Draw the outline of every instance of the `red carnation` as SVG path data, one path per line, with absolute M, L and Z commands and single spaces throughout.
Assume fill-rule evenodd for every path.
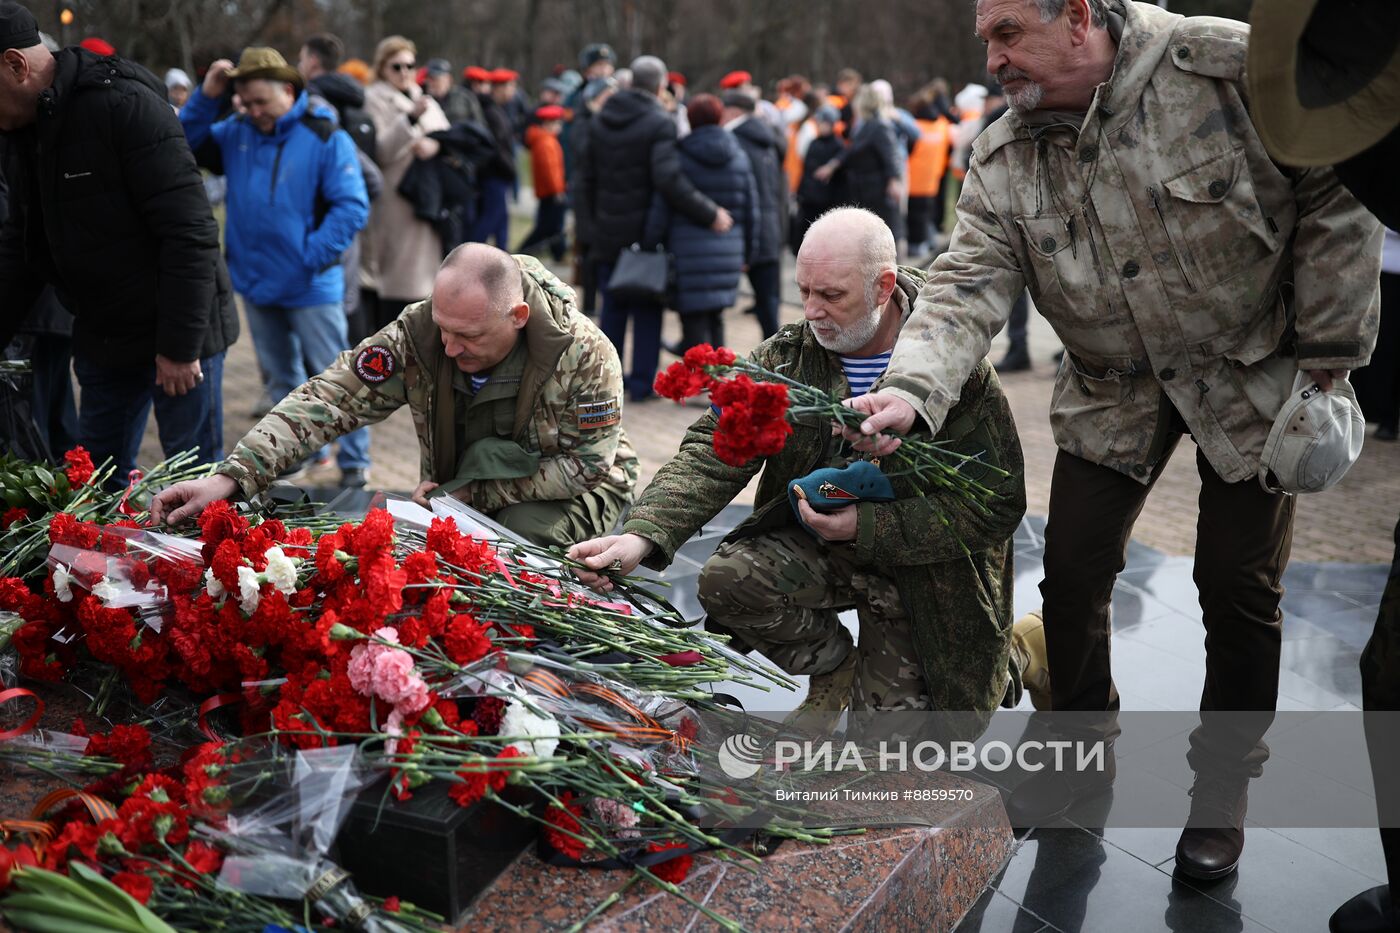
M 580 858 L 585 850 L 586 846 L 584 841 L 574 837 L 582 834 L 582 826 L 578 818 L 583 814 L 582 805 L 573 802 L 573 792 L 565 791 L 560 795 L 558 804 L 551 804 L 546 811 L 544 818 L 544 837 L 548 844 L 557 851 L 569 857 L 576 859 Z
M 153 881 L 148 875 L 128 871 L 116 873 L 112 878 L 112 882 L 143 905 L 147 903 L 153 891 Z
M 326 584 L 334 583 L 344 577 L 347 573 L 344 562 L 335 555 L 337 551 L 344 552 L 346 544 L 343 536 L 339 531 L 322 536 L 317 543 L 315 562 L 318 573 Z
M 11 850 L 0 845 L 0 892 L 8 888 L 12 872 L 16 869 L 39 864 L 34 850 L 27 844 L 22 844 Z
M 707 389 L 713 380 L 702 371 L 690 368 L 680 362 L 674 362 L 665 370 L 657 374 L 653 386 L 654 391 L 663 397 L 679 402 L 699 394 Z
M 472 770 L 464 768 L 456 771 L 456 776 L 461 779 L 461 783 L 453 783 L 448 792 L 451 799 L 461 807 L 466 808 L 483 798 L 488 785 L 486 772 L 482 770 Z
M 732 366 L 736 359 L 736 354 L 728 348 L 724 347 L 715 348 L 708 344 L 699 344 L 688 349 L 683 356 L 685 365 L 694 369 L 702 369 L 706 367 L 727 367 Z
M 732 466 L 743 466 L 755 457 L 770 456 L 780 452 L 787 438 L 792 432 L 784 417 L 788 406 L 787 387 L 773 383 L 756 383 L 743 374 L 733 380 L 716 382 L 711 391 L 711 399 L 721 410 L 713 441 L 716 454 L 722 461 Z
M 488 779 L 491 788 L 498 793 L 504 789 L 513 767 L 494 768 L 489 772 Z M 506 745 L 495 757 L 496 762 L 500 762 L 515 758 L 524 757 L 523 753 L 513 745 Z
M 398 913 L 401 909 L 401 902 L 399 896 L 391 896 L 385 898 L 381 906 L 384 911 Z
M 455 663 L 461 665 L 469 664 L 485 656 L 492 649 L 492 643 L 486 634 L 486 630 L 470 615 L 460 614 L 453 617 L 447 628 L 444 640 L 449 658 Z
M 654 864 L 649 867 L 650 872 L 663 881 L 678 885 L 686 878 L 692 866 L 693 860 L 691 854 L 687 853 Z M 673 840 L 665 843 L 650 843 L 647 848 L 648 852 L 662 852 L 672 849 L 687 849 L 687 844 L 681 841 Z
M 211 874 L 219 870 L 223 861 L 223 854 L 219 850 L 200 841 L 192 841 L 185 851 L 185 859 L 194 870 L 201 874 Z
M 437 563 L 436 558 L 433 554 L 426 552 L 415 552 L 410 554 L 402 561 L 402 568 L 407 576 L 407 584 L 412 585 L 425 583 L 436 578 L 437 574 Z
M 111 758 L 135 770 L 147 768 L 151 763 L 151 735 L 145 726 L 118 724 L 108 734 L 94 733 L 88 736 L 89 743 L 84 750 L 84 756 L 103 757 Z
M 74 849 L 83 857 L 92 862 L 97 862 L 96 848 L 100 835 L 97 827 L 89 823 L 76 821 L 66 823 L 45 850 L 44 867 L 54 870 L 62 867 L 73 856 L 69 850 Z
M 99 529 L 94 525 L 81 522 L 69 513 L 59 512 L 54 515 L 50 522 L 49 535 L 51 543 L 69 545 L 79 549 L 92 549 L 97 543 L 100 533 Z
M 220 542 L 230 538 L 238 538 L 248 531 L 248 521 L 238 514 L 234 507 L 225 500 L 216 500 L 205 507 L 199 516 L 198 521 L 205 544 L 206 558 Z
M 355 532 L 351 552 L 362 559 L 368 558 L 389 552 L 393 544 L 393 519 L 385 509 L 376 509 L 370 511 Z
M 65 473 L 71 487 L 78 487 L 88 482 L 95 470 L 90 454 L 80 445 L 64 453 L 64 460 L 67 465 Z
M 28 518 L 28 513 L 26 509 L 21 507 L 16 507 L 6 510 L 0 518 L 0 528 L 7 529 L 12 525 Z
M 498 733 L 505 706 L 505 701 L 499 697 L 486 696 L 477 698 L 472 714 L 472 718 L 477 725 L 482 735 L 494 735 Z

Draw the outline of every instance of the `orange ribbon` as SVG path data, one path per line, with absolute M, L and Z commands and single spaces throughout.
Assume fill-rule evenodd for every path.
M 690 739 L 662 725 L 624 697 L 609 688 L 588 683 L 575 684 L 573 688 L 551 672 L 538 667 L 523 675 L 522 679 L 543 693 L 562 699 L 574 694 L 582 694 L 604 701 L 630 715 L 636 723 L 578 717 L 581 723 L 597 731 L 609 732 L 642 744 L 654 744 L 673 743 L 682 753 L 689 747 Z
M 61 788 L 51 792 L 38 802 L 31 811 L 31 817 L 36 821 L 59 803 L 76 798 L 84 805 L 94 822 L 99 823 L 104 820 L 117 818 L 117 810 L 112 804 L 94 795 L 71 788 Z

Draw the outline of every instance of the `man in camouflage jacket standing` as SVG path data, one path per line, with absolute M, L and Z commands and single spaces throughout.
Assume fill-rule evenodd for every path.
M 828 713 L 849 707 L 858 711 L 990 711 L 1020 696 L 1021 663 L 1011 664 L 1012 537 L 1025 507 L 1021 451 L 1009 407 L 991 367 L 984 362 L 971 374 L 938 440 L 1007 472 L 1003 477 L 977 467 L 978 478 L 1000 493 L 987 515 L 929 483 L 922 487 L 908 476 L 890 476 L 897 499 L 889 503 L 863 502 L 826 514 L 800 503 L 805 529 L 789 504 L 788 485 L 819 468 L 846 464 L 853 456 L 824 420 L 797 418 L 782 452 L 737 468 L 719 460 L 711 446 L 718 416 L 710 410 L 691 426 L 676 457 L 662 468 L 629 514 L 621 535 L 580 543 L 569 553 L 599 573 L 579 573 L 586 583 L 605 590 L 612 587 L 604 572 L 629 573 L 640 563 L 659 570 L 671 562 L 680 546 L 727 505 L 762 468 L 754 512 L 727 537 L 700 573 L 699 595 L 712 627 L 736 635 L 790 673 L 812 675 L 804 724 L 818 725 Z M 875 359 L 889 352 L 923 280 L 919 270 L 897 267 L 894 237 L 877 215 L 849 207 L 831 212 L 811 226 L 797 259 L 797 279 L 807 321 L 785 327 L 752 352 L 753 362 L 842 397 L 853 392 L 843 365 L 852 358 Z M 856 607 L 861 624 L 858 647 L 837 618 L 838 610 Z
M 1203 710 L 1257 711 L 1192 733 L 1190 761 L 1196 773 L 1190 819 L 1176 850 L 1178 867 L 1207 880 L 1233 872 L 1241 852 L 1247 785 L 1268 755 L 1262 739 L 1276 705 L 1281 640 L 1280 579 L 1290 551 L 1293 499 L 1264 491 L 1258 479 L 1263 443 L 1298 371 L 1308 372 L 1322 387 L 1369 360 L 1378 322 L 1379 227 L 1327 169 L 1289 170 L 1272 163 L 1252 123 L 1244 78 L 1247 26 L 1219 19 L 1183 17 L 1126 0 L 980 0 L 976 27 L 1013 110 L 977 138 L 950 249 L 935 262 L 879 391 L 852 403 L 871 415 L 861 431 L 907 430 L 919 415 L 934 429 L 943 424 L 1024 285 L 1067 348 L 1052 399 L 1051 421 L 1059 451 L 1052 483 L 1041 588 L 1053 710 L 1109 711 L 1088 729 L 1113 738 L 1119 699 L 1109 671 L 1109 605 L 1134 521 L 1181 435 L 1193 436 L 1202 483 L 1195 572 L 1207 638 Z M 1016 826 L 1048 820 L 1113 780 L 1111 768 L 1086 776 L 1044 770 L 1018 788 L 1009 805 Z M 891 441 L 874 437 L 863 447 L 883 451 Z
M 195 515 L 213 499 L 260 493 L 286 467 L 341 434 L 382 420 L 402 405 L 410 405 L 420 444 L 422 481 L 413 497 L 421 503 L 429 494 L 451 494 L 535 543 L 563 545 L 610 530 L 631 499 L 639 465 L 621 426 L 621 371 L 616 351 L 591 322 L 576 310 L 573 292 L 532 257 L 513 256 L 484 244 L 464 244 L 448 255 L 437 275 L 432 296 L 418 303 L 285 398 L 246 435 L 212 477 L 178 484 L 160 494 L 152 505 L 153 518 L 175 523 Z

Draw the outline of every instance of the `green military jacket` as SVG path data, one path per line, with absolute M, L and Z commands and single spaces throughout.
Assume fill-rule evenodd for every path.
M 420 478 L 454 486 L 459 496 L 486 514 L 522 502 L 567 500 L 602 486 L 630 501 L 638 473 L 638 461 L 621 425 L 622 379 L 618 353 L 594 324 L 576 310 L 574 293 L 532 257 L 517 256 L 530 313 L 521 344 L 498 368 L 479 400 L 465 396 L 460 370 L 445 353 L 439 330 L 432 320 L 431 298 L 410 306 L 396 319 L 286 397 L 246 435 L 216 471 L 234 478 L 246 496 L 262 491 L 281 472 L 337 436 L 382 420 L 405 403 L 410 407 L 421 448 Z
M 891 475 L 897 501 L 859 504 L 856 542 L 829 547 L 852 547 L 859 564 L 880 569 L 895 579 L 911 621 L 927 687 L 935 710 L 991 712 L 1008 695 L 1019 698 L 1019 676 L 1009 666 L 1013 583 L 1012 536 L 1025 511 L 1023 460 L 1011 411 L 993 369 L 985 361 L 974 370 L 937 441 L 1008 471 L 1005 478 L 972 466 L 973 475 L 1000 493 L 988 515 L 934 487 L 918 489 L 911 477 Z M 676 550 L 735 497 L 761 468 L 754 512 L 728 538 L 744 538 L 798 523 L 786 494 L 790 482 L 838 459 L 841 442 L 825 419 L 794 419 L 793 432 L 780 454 L 739 467 L 727 466 L 714 454 L 712 440 L 717 418 L 711 409 L 690 427 L 676 456 L 660 470 L 630 512 L 622 531 L 641 535 L 656 543 L 645 564 L 659 570 L 673 561 Z M 752 352 L 753 362 L 844 398 L 850 391 L 837 356 L 819 345 L 807 323 L 786 326 Z M 925 273 L 902 267 L 897 280 L 907 315 Z
M 1146 483 L 1166 448 L 1174 406 L 1215 471 L 1229 483 L 1255 478 L 1268 432 L 1299 369 L 1355 369 L 1368 361 L 1378 328 L 1380 227 L 1328 168 L 1286 169 L 1273 164 L 1251 123 L 1244 79 L 1248 26 L 1210 17 L 1183 18 L 1150 4 L 1111 0 L 1110 30 L 1118 40 L 1114 69 L 1085 114 L 1009 112 L 979 136 L 958 205 L 958 220 L 949 249 L 937 259 L 879 389 L 901 396 L 937 428 L 1006 319 L 1024 287 L 1067 348 L 1052 396 L 1050 419 L 1058 448 Z

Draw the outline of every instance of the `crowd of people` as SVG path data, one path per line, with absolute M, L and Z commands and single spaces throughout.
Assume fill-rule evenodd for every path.
M 181 149 L 192 152 L 211 205 L 223 205 L 225 250 L 200 272 L 216 279 L 221 335 L 200 359 L 201 391 L 187 400 L 178 380 L 158 393 L 121 389 L 121 420 L 89 401 L 81 422 L 69 373 L 70 357 L 81 385 L 102 385 L 112 361 L 89 367 L 70 313 L 46 284 L 23 324 L 40 436 L 49 450 L 81 441 L 132 469 L 147 410 L 154 406 L 166 451 L 195 445 L 211 463 L 222 453 L 219 367 L 237 326 L 232 294 L 240 299 L 265 389 L 250 409 L 259 418 L 295 387 L 429 293 L 440 262 L 456 245 L 476 241 L 569 263 L 584 307 L 619 349 L 630 331 L 634 349 L 624 384 L 631 402 L 648 400 L 660 359 L 663 310 L 679 313 L 683 339 L 663 349 L 678 354 L 699 343 L 723 343 L 723 311 L 735 304 L 746 276 L 763 336 L 777 332 L 782 254 L 797 251 L 811 222 L 838 204 L 866 207 L 886 221 L 909 258 L 926 257 L 943 245 L 949 179 L 964 173 L 970 140 L 1005 109 L 997 89 L 970 84 L 952 101 L 946 80 L 934 79 L 897 108 L 891 85 L 844 68 L 829 86 L 795 75 L 776 81 L 767 99 L 749 71 L 732 70 L 706 93 L 692 93 L 685 76 L 647 55 L 620 69 L 613 48 L 597 42 L 582 49 L 577 69 L 556 65 L 528 96 L 516 71 L 421 58 L 411 38 L 386 36 L 367 59 L 352 58 L 334 34 L 305 38 L 292 64 L 274 49 L 255 47 L 197 70 L 165 69 L 162 92 L 185 135 L 185 148 L 170 138 L 171 120 L 151 111 L 152 75 L 97 37 L 57 55 L 81 75 L 109 69 L 143 110 L 141 131 L 162 137 L 162 158 L 178 161 L 188 194 L 194 177 Z M 634 246 L 670 255 L 670 288 L 652 300 L 615 297 L 608 285 L 620 254 Z M 343 486 L 362 486 L 370 465 L 367 433 L 340 438 L 335 456 Z M 511 244 L 510 206 L 524 184 L 532 190 L 537 215 L 527 236 Z M 106 317 L 149 342 L 148 318 L 133 310 L 131 318 Z M 287 479 L 331 460 L 329 446 L 288 469 Z M 62 113 L 54 123 L 75 140 L 92 129 Z M 145 352 L 122 357 L 129 373 L 155 361 Z M 198 219 L 168 218 L 207 229 L 213 215 L 194 206 Z M 165 236 L 152 234 L 139 248 L 165 251 Z M 11 213 L 22 219 L 18 180 Z M 40 45 L 59 54 L 56 43 L 41 34 Z M 0 163 L 0 179 L 20 170 Z
M 929 82 L 899 108 L 892 85 L 845 68 L 829 87 L 790 75 L 769 95 L 742 69 L 700 93 L 652 54 L 621 68 L 607 44 L 587 45 L 576 69 L 556 68 L 529 100 L 516 71 L 421 59 L 409 37 L 382 38 L 367 65 L 330 34 L 306 37 L 294 65 L 264 46 L 160 79 L 106 47 L 49 48 L 24 7 L 0 1 L 0 124 L 9 215 L 0 238 L 0 291 L 6 340 L 35 308 L 47 318 L 72 310 L 71 340 L 44 330 L 32 346 L 35 422 L 131 469 L 152 406 L 166 452 L 195 447 L 214 474 L 164 490 L 151 507 L 156 520 L 183 521 L 220 497 L 249 496 L 336 453 L 345 486 L 366 484 L 369 427 L 406 405 L 418 430 L 422 480 L 413 498 L 453 495 L 536 543 L 568 547 L 596 587 L 645 563 L 658 568 L 761 470 L 757 509 L 706 564 L 699 590 L 712 626 L 810 680 L 809 711 L 990 710 L 1018 702 L 1024 685 L 1039 706 L 1092 713 L 1081 732 L 1110 748 L 1106 772 L 1038 772 L 1007 800 L 1017 825 L 1041 825 L 1112 784 L 1119 699 L 1110 668 L 1110 601 L 1136 516 L 1183 436 L 1193 439 L 1202 487 L 1195 575 L 1207 640 L 1203 708 L 1263 714 L 1191 734 L 1192 814 L 1175 853 L 1179 871 L 1205 881 L 1233 873 L 1243 851 L 1248 787 L 1269 756 L 1262 738 L 1277 701 L 1282 593 L 1297 494 L 1334 484 L 1360 451 L 1348 374 L 1368 364 L 1378 340 L 1394 342 L 1394 247 L 1371 212 L 1395 227 L 1398 208 L 1361 196 L 1366 178 L 1393 173 L 1394 144 L 1361 174 L 1351 160 L 1395 128 L 1396 101 L 1355 108 L 1382 129 L 1348 150 L 1343 133 L 1306 134 L 1321 150 L 1294 150 L 1266 125 L 1282 84 L 1245 73 L 1246 28 L 1121 0 L 981 0 L 977 25 L 997 87 Z M 652 397 L 667 306 L 682 315 L 681 351 L 723 341 L 723 318 L 746 276 L 764 338 L 755 359 L 833 393 L 870 417 L 860 432 L 799 423 L 781 452 L 735 468 L 713 450 L 719 409 L 706 409 L 642 495 L 622 409 Z M 1025 509 L 1023 465 L 1008 403 L 986 354 L 1002 326 L 1023 342 L 1029 296 L 1065 346 L 1049 414 L 1058 448 L 1045 535 L 1043 613 L 1012 623 L 1011 537 Z M 788 486 L 815 470 L 891 453 L 900 442 L 883 432 L 928 434 L 996 492 L 995 507 L 979 512 L 918 472 L 891 476 L 891 494 L 825 513 L 789 500 Z M 240 296 L 266 389 L 259 422 L 223 457 L 222 358 L 239 333 L 233 296 Z M 1362 665 L 1367 708 L 1394 708 L 1400 653 L 1391 592 Z M 520 192 L 523 149 L 538 206 L 533 228 L 511 255 L 510 200 Z M 804 321 L 779 328 L 783 251 L 793 252 Z M 1394 371 L 1370 380 L 1384 419 L 1376 436 L 1394 438 Z M 1334 64 L 1348 53 L 1325 31 L 1295 45 Z M 1307 450 L 1278 435 L 1294 413 L 1321 433 Z M 75 422 L 62 415 L 70 354 L 83 396 Z M 572 249 L 576 290 L 526 250 L 563 262 Z M 943 235 L 951 177 L 962 177 L 955 232 Z M 835 611 L 859 606 L 862 637 L 854 644 Z M 660 283 L 645 256 L 670 255 Z M 210 196 L 223 202 L 223 250 Z M 1394 880 L 1396 837 L 1384 836 Z

